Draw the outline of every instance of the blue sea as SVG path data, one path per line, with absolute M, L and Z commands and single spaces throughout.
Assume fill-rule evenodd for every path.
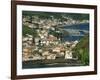
M 85 30 L 89 30 L 89 23 L 84 23 L 80 24 L 77 24 L 69 26 L 65 26 L 62 28 L 69 29 L 78 29 Z
M 67 41 L 71 41 L 80 40 L 83 36 L 84 38 L 84 36 L 86 33 L 86 31 L 89 35 L 89 23 L 86 23 L 82 24 L 77 24 L 69 26 L 64 26 L 63 29 L 68 30 L 69 34 L 70 35 L 63 36 L 63 40 Z M 76 35 L 74 34 L 78 32 L 78 33 L 80 34 Z M 73 32 L 72 33 L 72 31 L 73 31 Z

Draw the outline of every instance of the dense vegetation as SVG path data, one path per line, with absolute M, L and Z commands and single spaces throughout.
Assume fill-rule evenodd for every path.
M 23 31 L 23 36 L 27 36 L 25 35 L 28 34 L 32 35 L 33 33 L 32 29 L 24 25 L 23 26 L 23 30 L 22 33 Z
M 89 65 L 89 36 L 87 35 L 83 37 L 76 46 L 73 50 L 74 51 L 73 55 L 74 57 L 78 56 L 78 59 L 83 63 L 81 64 L 88 65 Z
M 37 35 L 36 29 L 32 29 L 27 26 L 23 25 L 23 29 L 22 33 L 23 31 L 23 36 L 26 36 L 26 34 L 33 35 L 35 38 Z

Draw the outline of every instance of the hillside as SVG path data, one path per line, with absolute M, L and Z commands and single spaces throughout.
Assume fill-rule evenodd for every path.
M 89 14 L 85 14 L 73 13 L 61 13 L 53 12 L 55 13 L 49 12 L 38 12 L 34 11 L 36 12 L 30 11 L 23 11 L 23 15 L 26 16 L 38 16 L 39 18 L 46 19 L 44 18 L 50 19 L 54 18 L 62 20 L 62 19 L 65 20 L 66 20 L 66 16 L 68 18 L 71 18 L 75 20 L 89 20 Z
M 76 46 L 73 50 L 73 55 L 74 57 L 78 56 L 78 59 L 85 65 L 89 65 L 89 36 L 87 35 L 83 37 Z

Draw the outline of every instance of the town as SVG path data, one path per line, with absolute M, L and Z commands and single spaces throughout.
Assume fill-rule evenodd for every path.
M 68 35 L 68 32 L 63 30 L 62 28 L 61 30 L 62 26 L 67 25 L 79 24 L 83 23 L 87 23 L 90 21 L 86 20 L 81 20 L 83 21 L 77 20 L 73 20 L 72 18 L 68 17 L 66 17 L 62 16 L 63 19 L 57 19 L 53 17 L 55 16 L 50 16 L 50 18 L 39 18 L 39 17 L 35 15 L 36 16 L 32 15 L 34 16 L 29 17 L 31 16 L 23 16 L 23 21 L 22 19 L 23 23 L 22 21 L 23 25 L 23 29 L 25 27 L 29 29 L 30 31 L 30 35 L 29 33 L 25 33 L 25 34 L 22 39 L 22 44 L 23 42 L 22 47 L 23 55 L 22 60 L 24 61 L 28 61 L 32 60 L 33 62 L 37 60 L 53 60 L 60 59 L 58 60 L 64 59 L 62 60 L 73 59 L 78 60 L 78 59 L 77 55 L 73 57 L 73 48 L 77 45 L 79 41 L 78 40 L 72 41 L 68 41 L 63 39 L 64 34 L 65 35 Z

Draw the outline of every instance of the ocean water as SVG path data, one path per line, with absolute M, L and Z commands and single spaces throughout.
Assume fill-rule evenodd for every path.
M 80 40 L 83 36 L 84 38 L 84 36 L 86 33 L 87 31 L 89 34 L 89 23 L 85 23 L 83 24 L 79 24 L 68 26 L 64 26 L 63 29 L 68 30 L 69 34 L 70 35 L 63 36 L 63 40 L 66 41 L 71 41 Z M 77 35 L 74 34 L 77 34 L 77 32 L 81 33 Z
M 84 30 L 88 30 L 89 32 L 89 23 L 84 23 L 82 24 L 77 24 L 69 26 L 65 26 L 62 28 L 69 29 L 77 29 Z

